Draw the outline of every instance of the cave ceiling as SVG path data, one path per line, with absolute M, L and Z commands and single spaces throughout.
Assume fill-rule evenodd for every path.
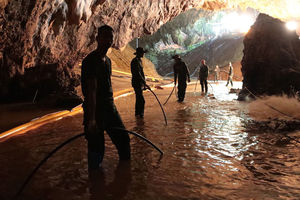
M 0 59 L 5 54 L 5 64 L 10 66 L 10 73 L 21 72 L 26 68 L 34 66 L 41 63 L 61 63 L 64 65 L 72 66 L 95 47 L 96 28 L 102 24 L 107 24 L 112 26 L 116 32 L 115 37 L 114 48 L 122 48 L 134 38 L 147 34 L 153 34 L 164 24 L 185 11 L 194 8 L 199 8 L 211 10 L 243 8 L 244 9 L 250 7 L 264 13 L 284 21 L 292 19 L 295 20 L 300 20 L 300 0 L 294 0 L 226 0 L 148 0 L 42 0 L 0 0 Z

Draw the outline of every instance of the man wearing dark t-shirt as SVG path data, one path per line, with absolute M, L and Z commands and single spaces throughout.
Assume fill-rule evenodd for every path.
M 174 73 L 174 84 L 176 85 L 178 78 L 178 102 L 183 102 L 185 95 L 187 85 L 187 81 L 190 82 L 190 78 L 189 71 L 186 65 L 181 59 L 179 55 L 175 55 L 171 58 L 175 59 L 175 63 L 173 67 Z
M 84 58 L 82 62 L 81 80 L 82 88 L 82 92 L 84 96 L 83 111 L 84 109 L 84 121 L 83 121 L 86 137 L 88 144 L 88 165 L 89 169 L 99 168 L 103 160 L 105 147 L 104 142 L 104 131 L 106 131 L 117 148 L 120 160 L 130 160 L 130 140 L 127 132 L 115 128 L 125 129 L 124 125 L 114 104 L 112 87 L 111 82 L 111 60 L 105 55 L 113 42 L 113 29 L 109 26 L 105 25 L 98 28 L 98 34 L 96 38 L 98 44 L 97 49 Z

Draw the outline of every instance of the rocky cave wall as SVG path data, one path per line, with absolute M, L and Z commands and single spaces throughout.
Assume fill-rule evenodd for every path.
M 283 94 L 294 95 L 295 93 L 300 91 L 300 39 L 296 32 L 288 30 L 285 26 L 285 23 L 280 20 L 261 13 L 247 34 L 244 39 L 244 55 L 242 61 L 242 73 L 244 78 L 243 83 L 243 89 L 239 95 L 239 99 L 243 99 L 247 94 L 262 95 L 278 95 Z
M 115 37 L 114 48 L 121 48 L 134 38 L 146 34 L 152 34 L 163 24 L 187 9 L 198 6 L 203 7 L 209 7 L 209 2 L 216 2 L 216 6 L 224 6 L 223 1 L 175 0 L 165 0 L 155 1 L 147 0 L 131 1 L 123 0 L 121 1 L 113 0 L 6 0 L 1 0 L 0 3 L 0 62 L 1 70 L 0 95 L 1 99 L 16 98 L 25 98 L 26 94 L 32 97 L 35 91 L 39 86 L 48 81 L 52 81 L 57 79 L 66 81 L 63 83 L 55 83 L 57 86 L 48 91 L 46 86 L 42 89 L 46 93 L 56 92 L 60 90 L 63 92 L 76 87 L 76 77 L 71 69 L 89 52 L 95 48 L 95 44 L 96 28 L 103 24 L 111 25 L 115 31 Z M 49 67 L 56 69 L 50 71 L 44 70 Z M 46 71 L 46 75 L 40 75 Z
M 95 48 L 95 29 L 102 24 L 107 24 L 112 26 L 115 31 L 115 36 L 114 48 L 121 48 L 134 38 L 138 37 L 145 34 L 151 34 L 158 30 L 160 26 L 184 11 L 194 7 L 198 7 L 211 10 L 215 9 L 230 8 L 238 6 L 246 7 L 248 4 L 263 11 L 270 12 L 274 10 L 263 10 L 269 4 L 269 0 L 261 0 L 259 4 L 253 4 L 252 1 L 240 0 L 160 0 L 156 1 L 148 0 L 135 0 L 131 1 L 125 0 L 0 0 L 0 100 L 6 100 L 30 97 L 30 99 L 39 88 L 46 94 L 61 92 L 73 92 L 75 86 L 78 85 L 78 78 L 72 68 L 79 63 L 86 54 Z M 279 10 L 281 15 L 289 12 L 282 12 L 284 6 L 275 6 L 279 3 L 286 2 L 282 0 L 273 4 L 275 12 Z M 50 82 L 52 86 L 48 88 L 46 84 Z

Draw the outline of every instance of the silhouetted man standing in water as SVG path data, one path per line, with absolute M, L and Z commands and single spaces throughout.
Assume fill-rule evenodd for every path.
M 214 82 L 218 82 L 219 78 L 220 70 L 218 65 L 216 65 L 214 72 L 215 72 L 214 77 Z
M 207 79 L 208 77 L 208 65 L 207 67 L 206 62 L 203 58 L 201 61 L 201 64 L 199 74 L 199 78 L 201 86 L 201 90 L 203 94 L 204 91 L 206 95 L 208 91 Z
M 228 86 L 229 82 L 231 83 L 231 88 L 233 85 L 233 80 L 232 82 L 233 76 L 233 67 L 230 61 L 229 63 L 229 67 L 228 78 L 226 86 Z
M 135 110 L 135 116 L 138 117 L 143 118 L 144 116 L 144 109 L 145 101 L 143 95 L 143 90 L 147 89 L 148 87 L 145 80 L 145 76 L 144 74 L 142 61 L 141 59 L 147 51 L 146 51 L 141 47 L 139 47 L 135 50 L 137 51 L 134 53 L 136 56 L 131 62 L 132 83 L 132 86 L 134 89 L 136 97 Z
M 187 84 L 187 81 L 190 82 L 190 78 L 189 71 L 186 65 L 181 59 L 179 56 L 180 55 L 175 55 L 171 58 L 175 59 L 175 63 L 173 67 L 174 71 L 174 85 L 176 85 L 178 78 L 178 102 L 182 102 L 184 101 Z
M 105 55 L 113 43 L 113 29 L 109 26 L 105 25 L 98 28 L 98 34 L 96 38 L 98 44 L 97 49 L 89 54 L 82 62 L 81 80 L 82 88 L 82 92 L 84 96 L 83 111 L 84 109 L 84 121 L 83 121 L 86 137 L 88 144 L 88 165 L 89 169 L 98 169 L 103 160 L 105 147 L 104 142 L 104 131 L 106 131 L 117 148 L 120 160 L 129 160 L 131 155 L 130 150 L 130 140 L 127 132 L 114 129 L 115 128 L 120 128 L 125 129 L 124 125 L 114 104 L 112 87 L 111 82 L 111 60 Z

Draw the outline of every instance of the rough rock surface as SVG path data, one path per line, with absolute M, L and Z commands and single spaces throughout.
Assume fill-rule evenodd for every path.
M 185 10 L 195 7 L 199 7 L 207 9 L 216 9 L 232 7 L 239 5 L 245 7 L 249 1 L 243 0 L 160 0 L 156 1 L 148 0 L 131 1 L 125 0 L 21 0 L 0 0 L 0 80 L 0 99 L 14 96 L 13 92 L 18 93 L 22 88 L 18 88 L 16 82 L 20 78 L 14 79 L 18 76 L 23 76 L 27 68 L 42 66 L 44 67 L 60 65 L 56 68 L 61 68 L 71 74 L 70 79 L 74 78 L 71 72 L 74 65 L 78 64 L 83 57 L 95 47 L 95 31 L 98 26 L 104 23 L 110 25 L 115 29 L 116 35 L 114 47 L 119 48 L 123 47 L 134 38 L 146 34 L 152 34 L 162 25 Z M 261 0 L 262 4 L 264 3 L 269 6 L 268 0 Z M 53 80 L 57 77 L 49 77 L 49 80 Z M 286 2 L 282 0 L 277 2 Z
M 139 1 L 93 0 L 88 0 L 84 1 L 78 0 L 32 0 L 24 1 L 10 0 L 10 1 L 0 1 L 0 59 L 1 69 L 0 98 L 10 98 L 16 95 L 10 93 L 17 93 L 22 90 L 15 77 L 22 76 L 26 73 L 25 69 L 40 66 L 44 67 L 58 65 L 70 74 L 74 65 L 78 64 L 85 55 L 95 47 L 96 28 L 102 24 L 107 24 L 112 26 L 116 33 L 114 47 L 119 48 L 124 47 L 130 40 L 143 34 L 150 34 L 156 31 L 160 26 L 187 9 L 197 6 L 202 6 L 205 1 L 191 0 L 193 1 L 177 0 L 154 1 L 147 0 Z M 55 80 L 57 77 L 49 77 L 49 80 Z M 70 76 L 71 79 L 75 77 Z
M 290 95 L 300 90 L 300 40 L 295 31 L 290 31 L 286 29 L 285 24 L 281 21 L 264 14 L 260 14 L 248 33 L 244 39 L 244 55 L 242 61 L 242 73 L 244 78 L 243 83 L 243 89 L 239 95 L 239 99 L 243 99 L 250 91 L 255 95 L 279 95 L 283 93 Z

